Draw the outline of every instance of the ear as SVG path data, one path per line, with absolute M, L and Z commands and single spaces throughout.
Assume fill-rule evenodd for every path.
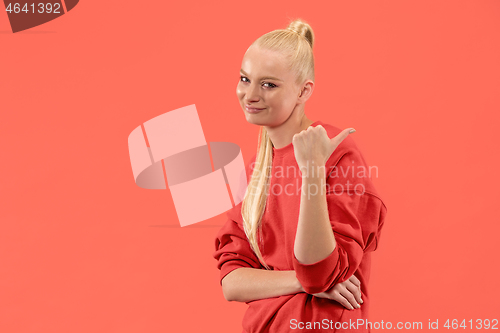
M 314 82 L 310 80 L 307 80 L 302 86 L 300 91 L 298 95 L 298 102 L 301 103 L 305 103 L 311 96 L 314 89 Z

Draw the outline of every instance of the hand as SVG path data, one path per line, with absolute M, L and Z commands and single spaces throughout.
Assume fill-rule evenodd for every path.
M 317 297 L 326 298 L 336 301 L 348 309 L 360 308 L 360 302 L 362 305 L 360 282 L 353 274 L 349 279 L 341 283 L 335 284 L 332 288 L 325 292 L 314 294 L 312 295 Z
M 316 127 L 311 126 L 294 135 L 292 141 L 296 160 L 303 176 L 307 176 L 308 171 L 314 171 L 310 167 L 324 167 L 326 163 L 334 151 L 338 146 L 350 133 L 356 131 L 352 128 L 345 129 L 335 137 L 331 139 L 328 136 L 325 128 L 320 125 L 314 126 Z

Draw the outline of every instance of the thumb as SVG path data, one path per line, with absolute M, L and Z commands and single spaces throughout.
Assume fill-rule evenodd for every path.
M 356 130 L 353 128 L 347 128 L 342 131 L 336 136 L 331 139 L 330 138 L 331 148 L 332 154 L 334 151 L 338 146 L 350 133 L 354 133 Z

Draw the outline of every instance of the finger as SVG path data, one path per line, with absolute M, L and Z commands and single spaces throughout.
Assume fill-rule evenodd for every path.
M 303 136 L 302 132 L 301 132 L 294 134 L 294 136 L 292 137 L 292 141 L 294 144 L 298 142 L 298 140 L 302 139 L 303 137 Z
M 344 139 L 351 133 L 355 132 L 355 129 L 351 128 L 347 128 L 342 131 L 336 136 L 334 138 L 330 139 L 332 152 L 333 154 L 333 152 Z
M 319 129 L 317 130 L 324 132 L 322 131 L 326 132 L 326 130 L 323 126 L 319 125 L 318 125 L 314 128 Z
M 332 294 L 331 293 L 330 299 L 334 300 L 343 306 L 348 309 L 353 310 L 354 308 L 350 302 L 341 294 L 337 292 L 336 292 Z
M 320 125 L 319 125 L 315 127 L 311 127 L 309 128 L 314 128 L 315 132 L 321 136 L 325 136 L 327 139 L 331 139 L 328 136 L 328 134 L 325 128 Z
M 349 280 L 345 282 L 345 285 L 346 289 L 353 295 L 355 299 L 358 304 L 362 304 L 363 302 L 362 297 L 361 288 L 354 284 Z
M 341 143 L 350 133 L 354 133 L 356 129 L 352 128 L 346 128 L 333 138 L 331 140 L 332 143 L 337 145 Z
M 359 287 L 361 287 L 361 283 L 358 278 L 354 275 L 353 275 L 349 278 L 349 282 L 350 281 L 354 284 Z
M 352 292 L 346 288 L 345 290 L 340 291 L 340 294 L 346 299 L 347 299 L 353 308 L 360 308 L 360 305 L 356 299 L 356 298 Z

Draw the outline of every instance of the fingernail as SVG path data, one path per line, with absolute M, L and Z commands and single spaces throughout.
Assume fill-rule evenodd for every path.
M 356 304 L 358 309 L 359 307 L 360 309 L 360 304 Z
M 353 133 L 357 130 L 353 129 L 352 129 L 348 132 L 351 133 Z
M 363 300 L 360 298 L 361 303 L 363 303 Z

